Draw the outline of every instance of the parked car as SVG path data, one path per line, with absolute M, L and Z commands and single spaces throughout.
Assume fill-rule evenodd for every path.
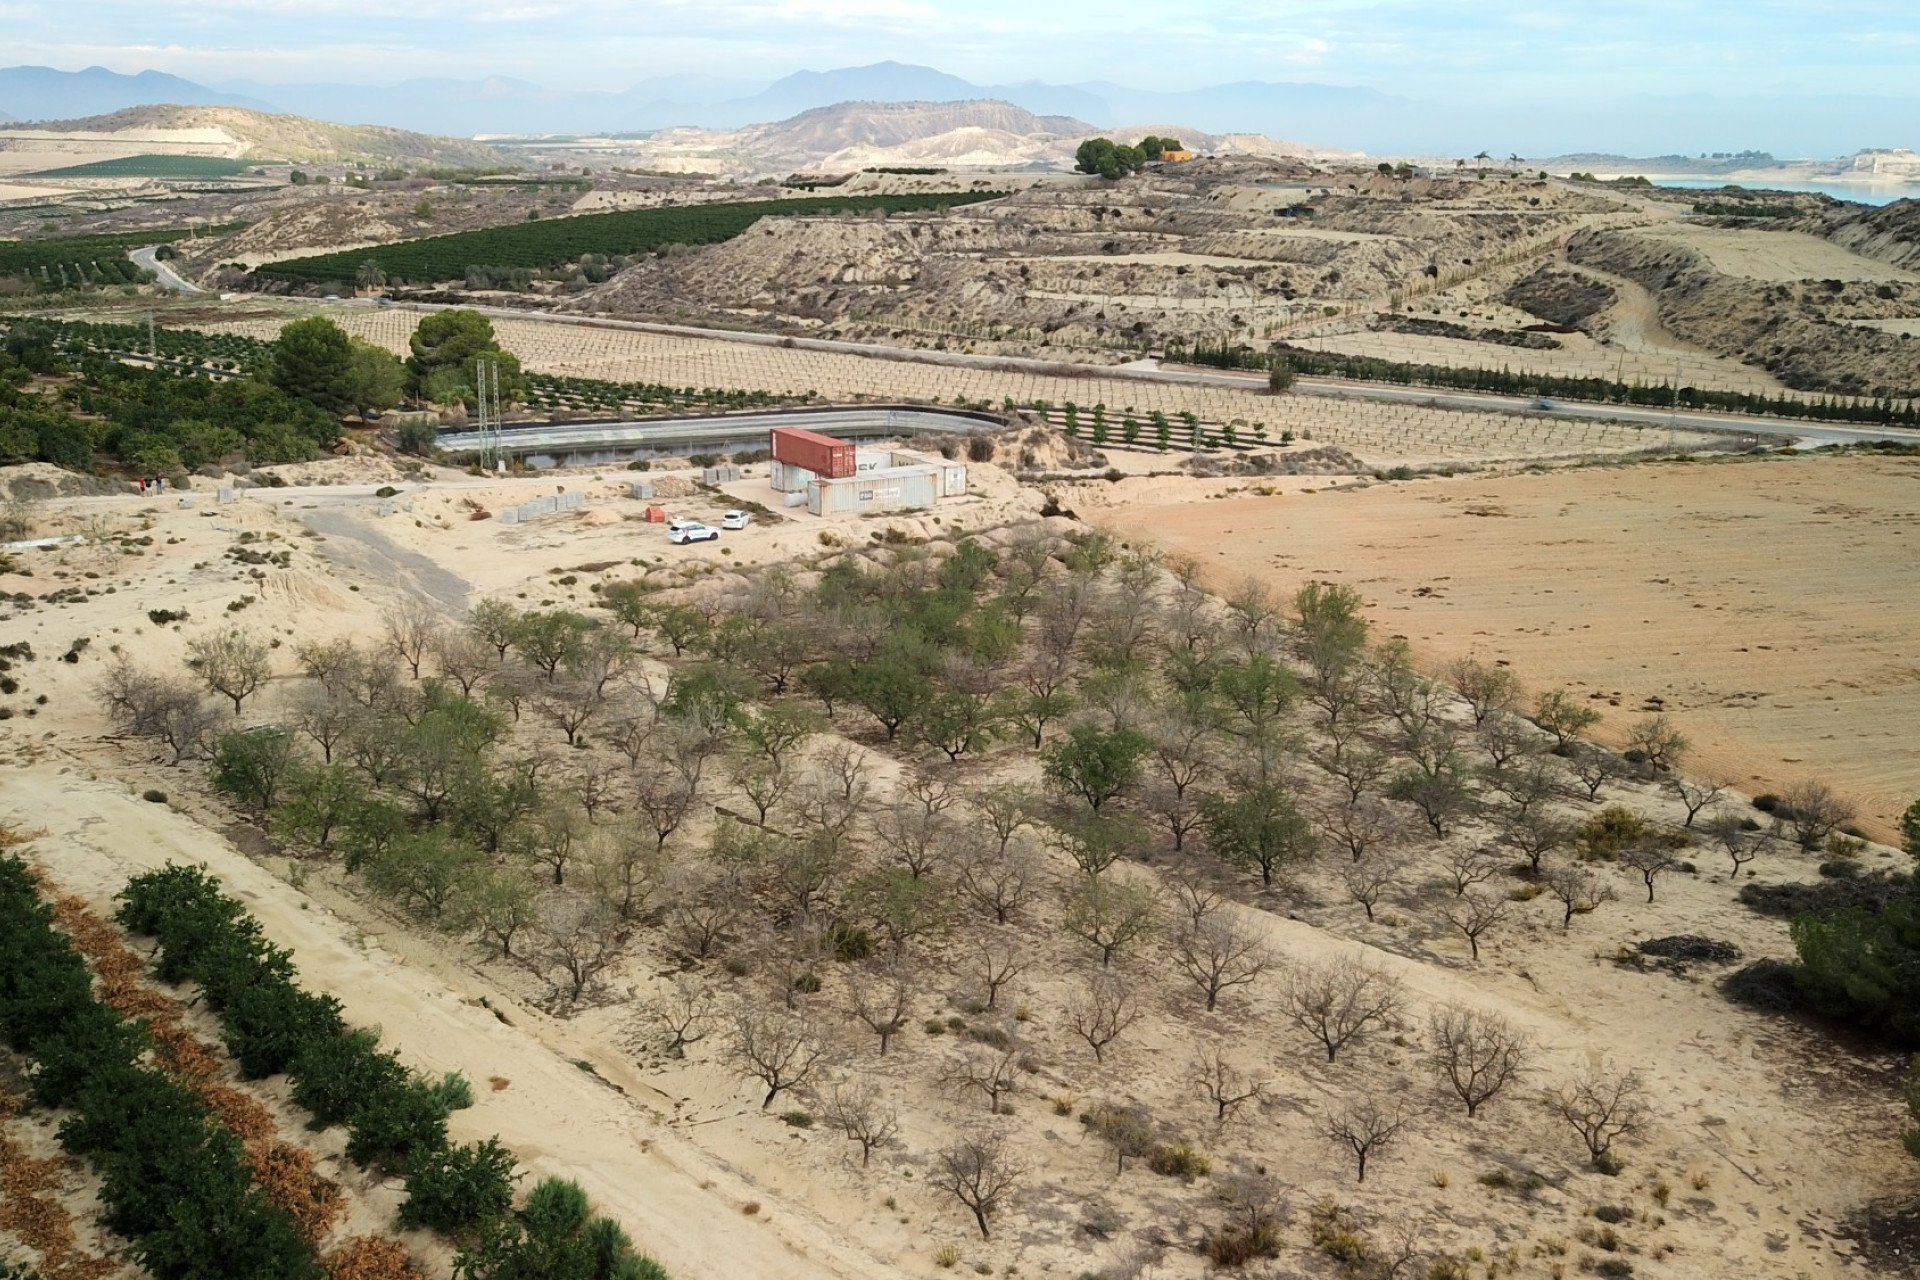
M 726 511 L 723 515 L 721 522 L 721 527 L 726 530 L 738 530 L 745 529 L 750 524 L 750 515 L 747 511 L 735 509 Z
M 676 520 L 670 524 L 668 530 L 670 543 L 677 545 L 713 540 L 720 538 L 720 530 L 700 522 L 684 520 Z
M 1554 400 L 1539 396 L 1532 401 L 1531 406 L 1535 410 L 1552 412 L 1560 408 Z

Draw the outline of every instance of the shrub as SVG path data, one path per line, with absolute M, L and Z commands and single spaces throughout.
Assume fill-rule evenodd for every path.
M 1237 1269 L 1257 1259 L 1278 1257 L 1283 1242 L 1278 1228 L 1269 1222 L 1247 1226 L 1229 1226 L 1207 1236 L 1204 1245 L 1205 1256 L 1218 1268 Z
M 1609 1205 L 1602 1205 L 1593 1210 L 1593 1216 L 1603 1223 L 1614 1224 L 1629 1220 L 1631 1216 L 1631 1210 L 1623 1206 Z
M 356 1163 L 389 1174 L 408 1171 L 416 1158 L 428 1156 L 446 1146 L 447 1110 L 432 1084 L 411 1077 L 402 1084 L 361 1100 L 350 1118 L 346 1155 Z
M 803 1110 L 791 1110 L 782 1114 L 782 1121 L 790 1127 L 800 1129 L 810 1129 L 815 1121 L 811 1114 Z
M 484 1142 L 450 1147 L 419 1160 L 407 1179 L 408 1200 L 401 1206 L 400 1219 L 403 1226 L 456 1234 L 511 1210 L 515 1161 L 512 1154 L 491 1137 Z
M 1164 1176 L 1177 1177 L 1189 1184 L 1211 1172 L 1211 1160 L 1196 1150 L 1189 1143 L 1159 1145 L 1147 1156 L 1148 1167 L 1154 1172 Z
M 1634 1274 L 1634 1268 L 1628 1260 L 1616 1257 L 1602 1260 L 1595 1267 L 1596 1274 L 1611 1280 L 1624 1280 Z
M 169 796 L 163 791 L 151 788 L 142 792 L 142 799 L 150 803 L 163 804 L 167 802 Z

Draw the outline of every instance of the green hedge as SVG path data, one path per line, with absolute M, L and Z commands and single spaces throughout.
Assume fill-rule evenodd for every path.
M 144 1029 L 93 999 L 87 965 L 53 926 L 53 916 L 20 858 L 0 858 L 0 1039 L 33 1061 L 32 1091 L 39 1102 L 73 1111 L 59 1128 L 59 1141 L 70 1154 L 87 1159 L 100 1176 L 104 1224 L 131 1241 L 134 1258 L 158 1280 L 211 1280 L 240 1276 L 272 1280 L 320 1280 L 323 1271 L 289 1215 L 269 1203 L 246 1169 L 240 1139 L 214 1120 L 194 1093 L 139 1061 L 146 1046 Z
M 667 1280 L 660 1266 L 636 1251 L 616 1222 L 587 1215 L 585 1193 L 573 1184 L 550 1178 L 535 1186 L 521 1212 L 511 1213 L 513 1157 L 494 1140 L 457 1147 L 449 1145 L 445 1122 L 452 1108 L 471 1104 L 471 1090 L 459 1076 L 430 1081 L 379 1050 L 377 1033 L 346 1027 L 337 1001 L 300 990 L 289 953 L 266 942 L 257 922 L 202 869 L 171 865 L 132 879 L 121 893 L 120 924 L 159 940 L 158 974 L 167 981 L 195 980 L 221 1021 L 229 1046 L 248 1075 L 289 1074 L 294 1100 L 321 1126 L 348 1125 L 348 1158 L 383 1173 L 406 1172 L 409 1197 L 400 1214 L 403 1225 L 436 1229 L 466 1244 L 455 1272 L 470 1280 Z M 578 1203 L 579 1213 L 555 1211 Z

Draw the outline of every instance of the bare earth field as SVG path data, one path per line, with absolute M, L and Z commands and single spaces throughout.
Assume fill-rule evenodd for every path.
M 1471 653 L 1507 661 L 1535 690 L 1562 683 L 1601 696 L 1615 737 L 1656 698 L 1695 741 L 1694 768 L 1718 773 L 1751 795 L 1815 775 L 1846 785 L 1883 839 L 1920 789 L 1920 676 L 1912 641 L 1920 631 L 1920 465 L 1911 460 L 1850 458 L 1558 471 L 1142 509 L 1151 492 L 1123 511 L 1091 511 L 1092 518 L 1203 557 L 1222 585 L 1259 573 L 1286 590 L 1312 577 L 1350 583 L 1368 596 L 1379 629 L 1404 636 L 1433 663 Z

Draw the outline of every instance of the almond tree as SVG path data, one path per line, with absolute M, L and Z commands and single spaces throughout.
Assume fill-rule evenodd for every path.
M 189 640 L 187 666 L 198 674 L 209 690 L 232 701 L 236 718 L 240 715 L 243 701 L 261 688 L 270 676 L 269 648 L 265 642 L 238 627 L 226 627 Z
M 860 1144 L 863 1168 L 868 1167 L 872 1150 L 890 1142 L 899 1129 L 897 1109 L 887 1102 L 870 1080 L 863 1078 L 858 1082 L 836 1086 L 829 1099 L 826 1111 L 831 1121 L 847 1138 Z
M 1647 1112 L 1645 1083 L 1637 1071 L 1615 1071 L 1604 1064 L 1587 1066 L 1577 1075 L 1545 1093 L 1547 1105 L 1579 1134 L 1595 1167 L 1605 1169 L 1610 1165 L 1612 1144 L 1637 1132 L 1644 1124 Z
M 1099 1063 L 1104 1063 L 1104 1050 L 1140 1017 L 1141 1013 L 1129 984 L 1117 974 L 1104 970 L 1092 974 L 1070 1004 L 1068 1011 L 1068 1024 L 1090 1047 Z
M 805 1084 L 826 1059 L 829 1049 L 818 1036 L 810 1019 L 786 1010 L 749 1010 L 741 1013 L 735 1020 L 728 1056 L 737 1068 L 762 1082 L 767 1089 L 760 1109 L 767 1109 L 779 1094 Z
M 1312 1035 L 1325 1048 L 1329 1062 L 1335 1061 L 1339 1052 L 1369 1029 L 1389 1025 L 1402 1011 L 1405 1001 L 1400 981 L 1385 971 L 1346 955 L 1324 962 L 1308 961 L 1289 966 L 1282 973 L 1281 1007 L 1283 1015 L 1296 1026 Z
M 1342 1102 L 1327 1109 L 1322 1115 L 1321 1132 L 1335 1145 L 1344 1147 L 1355 1157 L 1357 1164 L 1357 1181 L 1364 1182 L 1369 1159 L 1396 1141 L 1419 1112 L 1401 1094 L 1387 1099 L 1368 1097 Z
M 964 1140 L 941 1151 L 934 1183 L 951 1194 L 973 1214 L 983 1239 L 990 1239 L 990 1223 L 1013 1191 L 1024 1171 L 1008 1153 L 1003 1139 L 998 1135 L 985 1135 Z
M 1450 924 L 1469 940 L 1472 959 L 1477 962 L 1479 958 L 1478 948 L 1480 938 L 1506 919 L 1512 909 L 1512 900 L 1503 894 L 1475 892 L 1465 894 L 1448 904 L 1443 913 Z
M 1271 965 L 1273 956 L 1260 933 L 1235 916 L 1217 913 L 1181 931 L 1174 943 L 1174 955 L 1181 970 L 1202 993 L 1208 1013 L 1215 1011 L 1220 994 L 1232 988 L 1250 984 Z
M 878 1037 L 881 1056 L 887 1053 L 891 1038 L 909 1022 L 917 990 L 912 972 L 903 965 L 894 963 L 882 972 L 850 975 L 849 986 L 851 1010 L 855 1017 Z
M 1190 1068 L 1190 1078 L 1198 1092 L 1216 1107 L 1216 1122 L 1224 1123 L 1234 1108 L 1245 1102 L 1259 1098 L 1266 1091 L 1267 1081 L 1251 1077 L 1234 1066 L 1223 1050 L 1216 1047 L 1195 1058 Z
M 1527 1037 L 1501 1016 L 1449 1004 L 1433 1011 L 1429 1018 L 1429 1062 L 1433 1070 L 1463 1101 L 1469 1118 L 1527 1070 L 1532 1045 Z

